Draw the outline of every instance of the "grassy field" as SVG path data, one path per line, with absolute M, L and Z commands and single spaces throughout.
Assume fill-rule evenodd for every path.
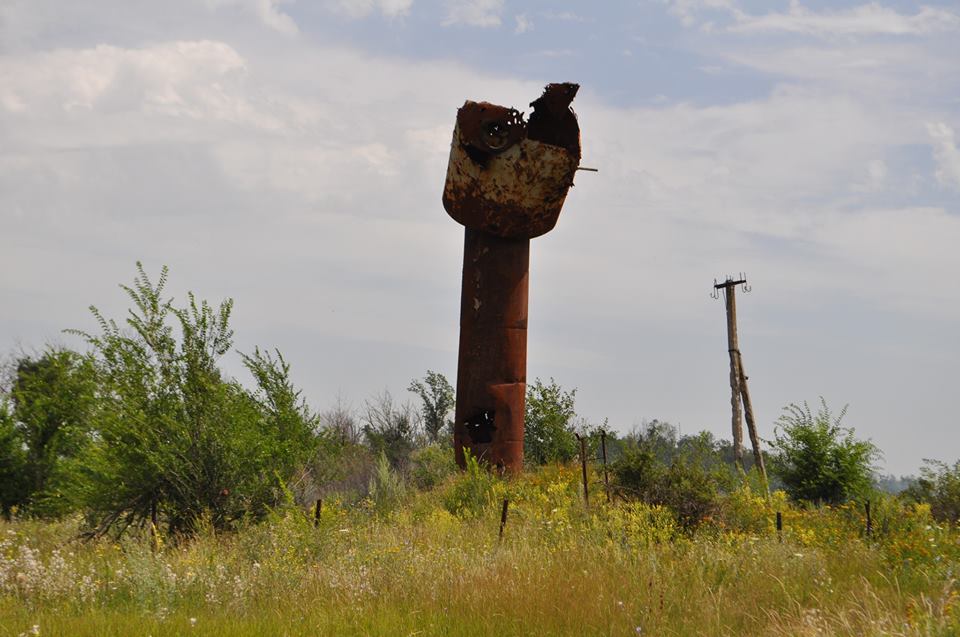
M 354 504 L 326 501 L 317 527 L 309 514 L 294 507 L 276 512 L 270 520 L 224 536 L 204 533 L 189 542 L 165 538 L 158 550 L 146 534 L 87 542 L 75 540 L 79 521 L 0 523 L 0 635 L 494 635 L 960 635 L 957 573 L 960 533 L 932 522 L 927 509 L 886 500 L 875 502 L 875 534 L 866 538 L 860 506 L 805 511 L 788 506 L 780 493 L 767 500 L 746 488 L 725 498 L 717 514 L 691 532 L 678 527 L 669 511 L 631 502 L 607 505 L 599 492 L 585 508 L 574 468 L 553 467 L 507 482 L 458 475 L 433 490 Z M 503 541 L 498 541 L 499 507 L 505 496 L 511 504 Z M 784 512 L 784 538 L 779 542 L 773 523 L 777 509 Z

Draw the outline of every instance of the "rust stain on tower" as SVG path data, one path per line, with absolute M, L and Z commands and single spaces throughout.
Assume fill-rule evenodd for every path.
M 461 300 L 460 333 L 454 441 L 457 464 L 465 466 L 465 449 L 488 465 L 514 473 L 522 470 L 526 375 L 529 240 L 554 228 L 581 157 L 579 125 L 570 105 L 580 86 L 574 83 L 549 84 L 541 97 L 530 104 L 534 108 L 527 122 L 517 110 L 488 103 L 468 101 L 458 110 L 443 197 L 444 207 L 453 219 L 465 226 L 464 257 Z

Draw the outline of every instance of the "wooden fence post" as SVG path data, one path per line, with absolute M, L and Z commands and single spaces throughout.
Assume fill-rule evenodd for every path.
M 582 470 L 583 489 L 584 493 L 585 505 L 589 508 L 589 497 L 588 486 L 587 469 L 586 446 L 586 439 L 582 436 L 576 433 L 575 435 L 580 444 L 580 451 Z
M 611 501 L 611 495 L 608 476 L 606 445 L 605 446 L 606 432 L 601 430 L 601 446 L 603 467 L 604 479 L 607 501 L 608 505 Z
M 503 501 L 500 521 L 498 541 L 502 541 L 504 533 L 504 528 L 507 520 L 508 506 L 508 499 L 505 498 Z

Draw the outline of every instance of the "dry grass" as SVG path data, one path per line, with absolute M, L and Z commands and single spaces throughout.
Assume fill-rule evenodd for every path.
M 223 537 L 207 533 L 186 543 L 169 541 L 156 553 L 145 537 L 87 543 L 71 541 L 76 522 L 0 524 L 0 636 L 41 635 L 666 635 L 960 635 L 954 576 L 959 552 L 957 532 L 933 524 L 923 508 L 879 508 L 878 537 L 868 542 L 861 534 L 857 510 L 800 511 L 741 492 L 725 503 L 723 517 L 706 523 L 692 536 L 679 531 L 668 512 L 636 504 L 596 505 L 586 512 L 578 495 L 575 471 L 556 467 L 515 481 L 465 490 L 460 476 L 431 493 L 412 494 L 396 509 L 386 512 L 369 503 L 351 506 L 328 502 L 318 528 L 296 508 L 279 513 L 270 521 Z M 447 510 L 457 497 L 479 497 L 488 505 L 470 508 L 476 514 L 456 516 Z M 498 503 L 506 495 L 512 504 L 504 542 L 497 542 Z M 786 510 L 787 534 L 780 544 L 772 530 L 773 508 Z

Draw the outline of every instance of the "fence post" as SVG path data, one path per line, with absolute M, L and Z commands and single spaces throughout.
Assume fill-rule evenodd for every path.
M 601 433 L 601 446 L 603 467 L 604 479 L 607 501 L 608 505 L 611 501 L 611 495 L 608 476 L 606 447 L 605 442 L 606 436 L 606 432 L 602 430 Z
M 871 504 L 868 499 L 865 504 L 866 522 L 866 535 L 868 539 L 872 537 L 872 523 L 871 508 Z
M 504 532 L 504 528 L 507 520 L 508 506 L 508 499 L 505 498 L 503 501 L 502 508 L 499 531 L 498 541 L 502 541 L 503 536 Z
M 315 504 L 314 517 L 314 526 L 318 528 L 320 521 L 321 517 L 322 505 L 322 499 L 317 499 Z
M 589 507 L 589 497 L 588 486 L 587 469 L 586 446 L 586 439 L 579 434 L 575 434 L 576 438 L 580 444 L 580 451 L 582 470 L 583 490 L 584 492 L 585 506 Z
M 150 513 L 151 521 L 152 551 L 156 552 L 160 550 L 161 543 L 158 522 L 158 506 L 157 501 L 155 498 L 151 503 L 151 509 Z
M 779 510 L 776 513 L 776 527 L 778 539 L 778 542 L 782 543 L 782 531 L 783 527 L 782 520 L 782 514 Z

